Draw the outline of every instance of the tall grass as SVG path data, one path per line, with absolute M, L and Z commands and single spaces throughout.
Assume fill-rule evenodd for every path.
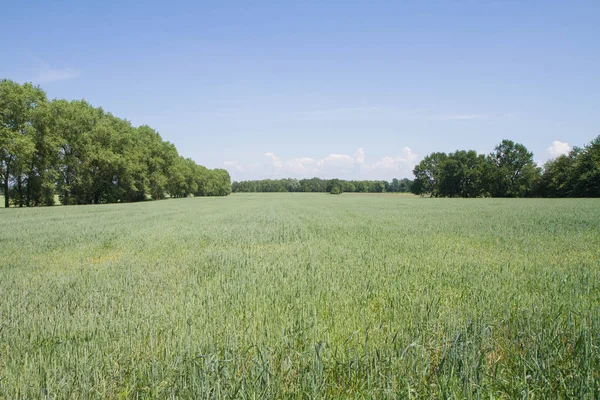
M 600 200 L 423 199 L 388 195 L 383 196 L 304 194 L 241 194 L 223 198 L 198 198 L 133 204 L 2 210 L 0 219 L 0 397 L 15 398 L 307 398 L 322 397 L 417 398 L 550 397 L 591 398 L 600 396 Z

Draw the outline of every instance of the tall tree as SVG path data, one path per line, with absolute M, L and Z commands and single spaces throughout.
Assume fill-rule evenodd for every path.
M 36 108 L 46 101 L 45 93 L 39 88 L 28 83 L 21 85 L 5 79 L 0 82 L 0 171 L 5 199 L 5 207 L 10 207 L 11 186 L 11 180 L 15 182 L 16 187 L 14 191 L 15 203 L 22 207 L 26 202 L 25 189 L 27 174 L 31 170 L 30 166 L 35 154 L 36 146 L 36 131 L 33 122 L 33 114 Z
M 421 195 L 425 195 L 428 194 L 436 197 L 440 195 L 439 191 L 440 185 L 440 177 L 442 170 L 442 165 L 448 157 L 446 153 L 435 152 L 427 156 L 414 168 L 413 172 L 415 176 L 415 180 L 413 186 L 413 193 Z
M 35 108 L 32 117 L 32 123 L 35 129 L 35 152 L 29 164 L 26 189 L 26 206 L 52 205 L 55 203 L 56 184 L 58 179 L 59 165 L 57 155 L 60 142 L 60 134 L 50 129 L 50 123 L 49 102 L 44 102 Z
M 576 162 L 572 171 L 573 175 L 572 179 L 573 183 L 573 195 L 577 197 L 600 197 L 600 136 L 598 136 L 587 145 L 578 153 Z
M 544 165 L 544 169 L 539 190 L 539 194 L 544 197 L 571 197 L 573 194 L 573 188 L 575 184 L 575 168 L 581 149 L 575 148 L 567 155 L 562 155 L 552 160 L 550 160 Z
M 485 155 L 479 155 L 473 150 L 466 151 L 462 150 L 449 154 L 447 158 L 440 164 L 439 187 L 439 193 L 441 196 L 458 197 L 477 197 L 489 195 L 489 170 Z
M 540 176 L 541 172 L 533 161 L 533 153 L 529 152 L 524 145 L 505 139 L 496 147 L 490 157 L 491 162 L 497 167 L 493 181 L 492 194 L 497 197 L 522 197 L 531 194 L 532 190 Z

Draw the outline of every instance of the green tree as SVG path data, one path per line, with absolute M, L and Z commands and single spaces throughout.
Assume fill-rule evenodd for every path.
M 552 160 L 549 160 L 544 166 L 544 170 L 541 179 L 540 190 L 539 194 L 545 197 L 571 197 L 573 194 L 573 188 L 575 184 L 575 168 L 579 154 L 581 153 L 581 149 L 575 148 L 567 155 L 562 155 Z
M 442 170 L 442 165 L 448 157 L 445 153 L 436 152 L 427 156 L 414 168 L 413 173 L 415 176 L 413 187 L 413 193 L 420 195 L 431 195 L 435 197 L 439 196 L 440 177 Z
M 600 197 L 600 136 L 598 136 L 587 145 L 577 155 L 575 164 L 572 170 L 572 175 L 571 180 L 573 183 L 572 195 L 578 197 Z
M 478 155 L 475 151 L 471 150 L 467 151 L 462 150 L 448 154 L 447 158 L 440 163 L 439 184 L 438 193 L 440 196 L 457 197 L 480 197 L 488 194 L 489 190 L 489 170 L 486 159 L 484 155 Z
M 369 185 L 367 181 L 359 181 L 355 183 L 356 192 L 363 193 L 367 193 L 369 190 Z
M 27 206 L 54 205 L 54 196 L 56 192 L 57 170 L 57 150 L 58 138 L 53 132 L 48 129 L 48 102 L 44 101 L 35 107 L 32 113 L 31 123 L 34 129 L 34 140 L 35 150 L 27 166 L 26 178 L 25 203 Z
M 505 139 L 496 147 L 494 153 L 490 154 L 490 160 L 496 167 L 495 173 L 492 180 L 492 195 L 499 197 L 523 197 L 531 194 L 536 182 L 539 178 L 541 171 L 533 161 L 533 153 L 529 152 L 524 145 Z
M 343 181 L 342 181 L 338 179 L 331 179 L 327 181 L 326 190 L 328 192 L 332 194 L 341 194 L 343 191 Z
M 65 205 L 90 203 L 93 197 L 92 192 L 94 167 L 91 163 L 95 152 L 101 147 L 96 141 L 95 135 L 99 135 L 99 131 L 93 132 L 96 124 L 104 117 L 103 109 L 96 109 L 83 100 L 79 101 L 53 100 L 48 106 L 49 117 L 46 126 L 52 136 L 56 138 L 56 151 L 57 187 L 61 203 Z
M 7 79 L 0 81 L 0 170 L 5 198 L 5 207 L 10 207 L 11 192 L 14 196 L 14 202 L 22 207 L 26 203 L 25 188 L 27 178 L 32 169 L 31 165 L 35 157 L 36 147 L 36 130 L 33 122 L 35 109 L 46 101 L 45 93 L 39 88 L 28 83 L 21 85 Z M 11 191 L 11 181 L 14 182 L 15 188 Z

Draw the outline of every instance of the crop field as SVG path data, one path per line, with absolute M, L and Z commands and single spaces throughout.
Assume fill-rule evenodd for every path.
M 0 398 L 468 398 L 597 398 L 600 394 L 600 200 L 588 199 L 434 199 L 395 195 L 323 194 L 237 194 L 224 198 L 194 198 L 127 204 L 1 210 L 0 240 Z

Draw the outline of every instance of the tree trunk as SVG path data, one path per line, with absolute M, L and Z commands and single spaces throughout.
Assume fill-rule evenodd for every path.
M 64 205 L 70 205 L 70 169 L 68 166 L 65 178 L 66 185 L 67 187 L 65 191 L 64 198 Z
M 34 166 L 34 161 L 32 160 L 27 179 L 26 196 L 26 206 L 29 207 L 31 206 L 31 178 L 33 174 Z
M 17 181 L 17 185 L 18 199 L 19 207 L 23 207 L 23 202 L 22 183 L 22 178 L 20 174 L 19 175 Z
M 32 206 L 31 205 L 31 201 L 30 200 L 31 196 L 30 189 L 30 184 L 29 179 L 28 177 L 28 181 L 26 189 L 26 196 L 25 205 L 28 207 Z
M 9 172 L 8 167 L 5 172 L 4 186 L 5 207 L 5 208 L 9 208 L 10 204 L 9 197 Z

